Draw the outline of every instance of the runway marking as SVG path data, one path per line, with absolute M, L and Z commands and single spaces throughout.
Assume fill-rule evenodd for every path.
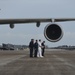
M 65 59 L 61 58 L 56 55 L 54 55 L 52 56 L 56 58 L 56 59 L 61 61 L 65 63 L 64 64 L 69 66 L 73 68 L 75 68 L 75 64 L 68 63 Z

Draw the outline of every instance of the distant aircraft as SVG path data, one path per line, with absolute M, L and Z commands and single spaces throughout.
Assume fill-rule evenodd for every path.
M 51 42 L 56 42 L 60 40 L 63 36 L 63 32 L 61 26 L 55 23 L 55 22 L 59 22 L 70 21 L 75 21 L 75 18 L 54 18 L 56 19 L 52 18 L 47 18 L 49 19 L 0 19 L 0 24 L 9 24 L 10 28 L 14 28 L 14 24 L 23 23 L 36 23 L 36 26 L 39 27 L 41 22 L 51 22 L 47 25 L 46 26 L 44 30 L 44 35 L 47 40 Z

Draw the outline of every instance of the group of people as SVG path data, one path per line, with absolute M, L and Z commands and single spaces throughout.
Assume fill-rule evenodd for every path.
M 41 42 L 41 39 L 33 41 L 35 40 L 33 39 L 32 38 L 29 44 L 30 53 L 30 57 L 44 57 L 45 46 L 44 42 L 45 44 L 45 41 Z

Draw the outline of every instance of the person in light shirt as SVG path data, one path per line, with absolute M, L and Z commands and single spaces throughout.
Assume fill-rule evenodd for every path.
M 38 50 L 37 57 L 43 57 L 42 55 L 42 51 L 41 47 L 42 49 L 41 40 L 39 40 L 38 43 Z

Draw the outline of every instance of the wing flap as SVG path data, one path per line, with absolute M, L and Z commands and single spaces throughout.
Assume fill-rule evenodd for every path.
M 5 24 L 18 23 L 31 23 L 44 22 L 51 22 L 51 19 L 0 19 L 0 24 Z
M 58 18 L 60 19 L 55 19 L 55 22 L 59 22 L 70 21 L 75 21 L 75 18 Z
M 54 22 L 58 22 L 71 21 L 75 21 L 75 18 L 58 18 L 54 19 L 55 18 L 50 18 L 46 19 L 45 18 L 41 19 L 0 19 L 0 24 L 11 24 L 24 23 L 31 23 L 44 22 L 52 22 L 53 19 L 54 21 Z

